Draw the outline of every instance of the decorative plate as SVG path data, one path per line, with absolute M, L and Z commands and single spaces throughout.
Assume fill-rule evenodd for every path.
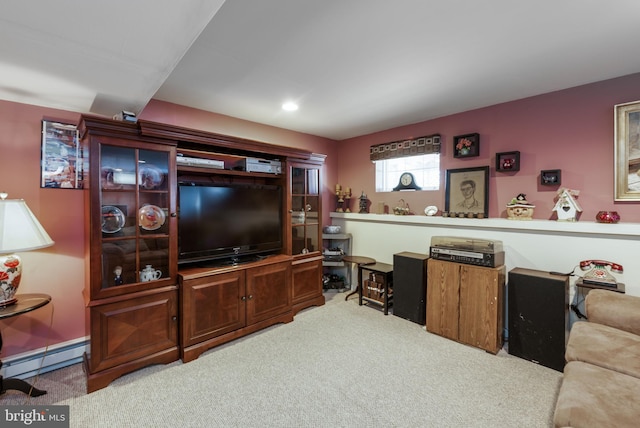
M 163 183 L 164 179 L 164 175 L 162 171 L 158 168 L 152 165 L 145 165 L 140 168 L 139 173 L 139 182 L 141 187 L 145 189 L 150 190 L 154 189 L 158 187 Z
M 427 216 L 433 216 L 438 212 L 438 208 L 435 206 L 427 206 L 424 211 Z
M 165 222 L 166 216 L 163 210 L 157 206 L 153 205 L 146 205 L 139 209 L 138 216 L 139 220 L 139 224 L 142 229 L 151 231 L 159 229 Z
M 120 231 L 125 224 L 126 218 L 124 214 L 121 209 L 115 206 L 107 205 L 102 207 L 102 232 L 107 233 L 115 233 Z

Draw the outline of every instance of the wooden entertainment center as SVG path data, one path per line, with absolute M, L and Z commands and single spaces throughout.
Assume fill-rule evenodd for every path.
M 325 304 L 322 292 L 321 171 L 325 156 L 302 150 L 142 120 L 133 123 L 83 115 L 79 125 L 83 160 L 82 169 L 86 190 L 86 259 L 90 262 L 84 289 L 90 350 L 84 357 L 88 393 L 101 389 L 120 376 L 151 364 L 165 364 L 180 358 L 187 363 L 208 349 L 278 323 L 290 322 L 299 310 Z M 240 263 L 179 265 L 179 216 L 178 181 L 275 186 L 282 189 L 282 250 Z M 249 158 L 258 158 L 281 165 L 281 169 L 270 171 L 248 171 L 240 167 Z M 214 161 L 197 164 L 177 163 L 177 156 Z

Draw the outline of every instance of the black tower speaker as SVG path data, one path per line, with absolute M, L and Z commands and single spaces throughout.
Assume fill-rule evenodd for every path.
M 521 268 L 513 268 L 508 275 L 508 348 L 510 354 L 529 360 L 562 372 L 565 364 L 565 355 L 569 316 L 568 305 L 569 277 L 565 275 L 553 275 L 547 272 Z
M 394 260 L 393 264 L 394 268 L 393 303 L 393 315 L 400 317 L 422 325 L 426 324 L 426 297 L 427 275 L 427 265 L 428 255 L 409 252 L 394 254 Z

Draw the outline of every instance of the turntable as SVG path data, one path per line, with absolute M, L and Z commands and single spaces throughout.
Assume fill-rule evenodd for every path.
M 502 241 L 459 237 L 435 236 L 431 238 L 430 255 L 431 258 L 486 267 L 496 267 L 504 264 L 504 254 Z

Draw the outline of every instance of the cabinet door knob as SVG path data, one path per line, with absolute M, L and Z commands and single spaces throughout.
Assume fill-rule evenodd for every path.
M 247 300 L 246 296 L 242 296 L 241 299 L 242 301 L 246 301 Z
M 254 296 L 250 295 L 248 297 L 249 300 L 253 299 L 253 297 Z
M 173 316 L 172 319 L 172 321 L 175 321 L 173 322 L 177 321 L 177 316 Z
M 177 213 L 175 212 L 173 212 L 169 215 L 172 217 L 177 217 Z

